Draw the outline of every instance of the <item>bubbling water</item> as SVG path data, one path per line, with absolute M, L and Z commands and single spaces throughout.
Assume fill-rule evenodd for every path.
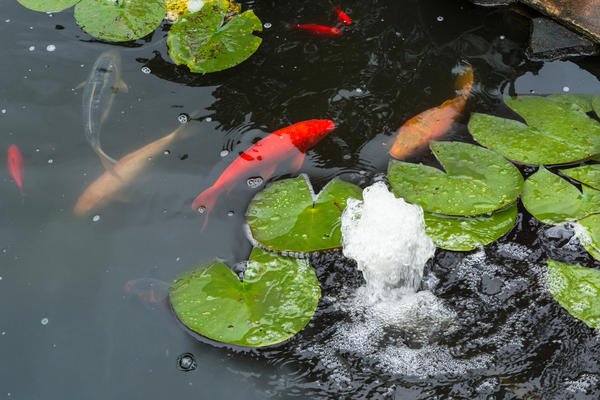
M 435 246 L 430 238 L 426 235 L 423 211 L 418 205 L 411 205 L 390 193 L 383 182 L 377 182 L 363 191 L 363 201 L 350 198 L 341 218 L 344 256 L 354 259 L 366 282 L 364 294 L 373 301 L 381 300 L 395 293 L 415 292 L 421 281 L 425 264 L 434 254 Z

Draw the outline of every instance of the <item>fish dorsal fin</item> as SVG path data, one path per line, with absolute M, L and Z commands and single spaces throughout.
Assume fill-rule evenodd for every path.
M 122 92 L 123 92 L 127 93 L 129 89 L 127 84 L 121 79 L 118 79 L 112 87 L 112 89 L 113 93 Z

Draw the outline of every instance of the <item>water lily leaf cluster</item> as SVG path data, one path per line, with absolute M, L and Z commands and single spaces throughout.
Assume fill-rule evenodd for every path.
M 507 119 L 485 114 L 474 113 L 468 124 L 469 130 L 477 142 L 516 162 L 527 164 L 564 164 L 582 161 L 600 153 L 600 123 L 586 113 L 593 109 L 598 113 L 599 96 L 556 95 L 547 97 L 525 96 L 504 99 L 505 103 L 525 120 L 526 124 L 514 119 Z
M 169 55 L 175 63 L 187 65 L 191 72 L 204 73 L 219 71 L 238 65 L 252 55 L 260 46 L 262 39 L 253 33 L 262 31 L 262 23 L 252 10 L 241 13 L 241 6 L 233 0 L 209 0 L 205 2 L 198 0 L 33 0 L 17 0 L 26 7 L 38 11 L 60 11 L 75 5 L 74 15 L 77 24 L 90 35 L 100 39 L 112 42 L 132 41 L 147 36 L 160 26 L 165 18 L 174 23 L 169 31 L 167 41 L 169 49 Z
M 546 279 L 547 286 L 552 295 L 557 302 L 574 317 L 582 321 L 587 325 L 592 328 L 600 330 L 600 271 L 590 268 L 548 260 L 547 263 L 548 269 Z
M 513 227 L 517 215 L 516 201 L 522 189 L 523 179 L 517 168 L 502 156 L 480 146 L 458 142 L 431 142 L 430 148 L 446 172 L 430 166 L 392 160 L 388 168 L 388 179 L 395 195 L 424 208 L 427 233 L 431 236 L 437 246 L 449 250 L 464 251 L 488 244 L 505 234 Z
M 267 252 L 255 247 L 251 252 L 242 280 L 224 263 L 213 261 L 198 267 L 176 280 L 170 291 L 170 301 L 174 311 L 183 324 L 193 331 L 215 341 L 243 346 L 256 347 L 272 345 L 288 340 L 308 324 L 316 310 L 320 295 L 319 284 L 315 272 L 306 260 L 293 258 Z

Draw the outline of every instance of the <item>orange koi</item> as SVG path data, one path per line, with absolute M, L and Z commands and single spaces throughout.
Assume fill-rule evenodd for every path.
M 9 146 L 7 153 L 7 167 L 11 176 L 18 187 L 22 196 L 23 194 L 23 186 L 22 175 L 24 163 L 23 157 L 21 152 L 17 146 L 13 144 Z
M 471 66 L 466 65 L 458 75 L 456 81 L 456 88 L 457 96 L 449 100 L 447 100 L 439 106 L 427 110 L 413 117 L 404 123 L 397 133 L 395 140 L 389 152 L 392 157 L 402 160 L 414 154 L 414 152 L 421 148 L 426 147 L 430 140 L 436 139 L 444 134 L 460 116 L 466 104 L 467 99 L 472 89 L 474 76 Z
M 348 26 L 352 23 L 352 19 L 342 10 L 339 8 L 335 8 L 335 11 L 337 15 L 339 21 L 345 25 Z
M 315 24 L 301 24 L 299 25 L 293 25 L 293 29 L 305 31 L 315 35 L 324 36 L 342 36 L 342 32 L 339 28 Z
M 208 214 L 213 208 L 217 199 L 223 191 L 229 191 L 241 180 L 255 176 L 259 176 L 266 181 L 272 176 L 281 164 L 290 163 L 287 172 L 296 171 L 300 169 L 307 151 L 335 129 L 335 123 L 330 120 L 307 120 L 292 125 L 274 132 L 260 140 L 238 156 L 223 172 L 211 186 L 199 194 L 192 203 L 192 208 L 199 212 Z M 206 225 L 207 217 L 203 225 Z

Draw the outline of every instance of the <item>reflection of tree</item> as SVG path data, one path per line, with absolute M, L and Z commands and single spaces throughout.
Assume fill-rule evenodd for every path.
M 412 115 L 438 104 L 453 95 L 452 67 L 463 60 L 474 65 L 476 77 L 476 101 L 484 107 L 497 99 L 499 88 L 514 80 L 526 71 L 538 70 L 542 64 L 528 62 L 524 55 L 529 29 L 527 20 L 509 12 L 499 12 L 462 3 L 426 0 L 407 2 L 357 2 L 351 12 L 354 22 L 340 39 L 316 38 L 300 32 L 286 30 L 281 21 L 293 23 L 308 22 L 331 24 L 336 20 L 327 3 L 318 6 L 294 2 L 255 2 L 254 9 L 263 21 L 272 23 L 273 27 L 262 33 L 263 43 L 256 54 L 239 66 L 226 71 L 205 75 L 192 74 L 186 68 L 172 65 L 158 51 L 152 60 L 141 60 L 159 77 L 190 86 L 217 86 L 213 94 L 217 100 L 209 108 L 215 113 L 212 117 L 228 130 L 244 125 L 268 131 L 308 118 L 332 118 L 340 125 L 335 135 L 342 138 L 353 155 L 363 143 L 382 133 L 390 134 Z M 330 139 L 325 139 L 329 146 L 318 146 L 316 150 L 321 157 L 341 165 L 352 165 L 352 159 L 342 158 L 339 146 Z M 442 22 L 437 21 L 439 15 L 445 17 Z

